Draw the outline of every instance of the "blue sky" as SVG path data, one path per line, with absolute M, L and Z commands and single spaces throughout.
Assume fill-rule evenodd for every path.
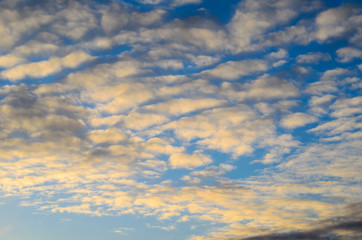
M 210 0 L 181 0 L 47 1 L 5 0 L 0 2 L 0 174 L 0 238 L 6 240 L 55 240 L 66 239 L 140 240 L 151 239 L 168 240 L 349 239 L 361 238 L 362 191 L 361 187 L 362 155 L 362 93 L 362 9 L 359 1 L 237 0 L 224 1 Z

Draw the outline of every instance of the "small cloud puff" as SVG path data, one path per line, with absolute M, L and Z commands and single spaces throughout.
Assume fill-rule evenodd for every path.
M 8 79 L 12 81 L 17 81 L 23 79 L 27 77 L 34 78 L 40 78 L 57 73 L 66 68 L 75 68 L 86 62 L 87 62 L 92 60 L 96 58 L 82 51 L 76 51 L 62 58 L 56 57 L 52 57 L 45 61 L 30 63 L 17 66 L 9 69 L 2 72 L 1 73 L 2 78 Z
M 169 159 L 169 163 L 172 169 L 192 169 L 206 165 L 211 163 L 212 161 L 209 157 L 203 154 L 198 152 L 195 152 L 191 154 L 181 153 L 176 153 L 171 155 Z
M 217 66 L 213 69 L 203 71 L 202 73 L 200 74 L 209 76 L 213 78 L 219 79 L 236 80 L 241 77 L 244 76 L 257 72 L 265 71 L 269 68 L 266 62 L 262 60 L 244 60 L 242 61 L 229 61 L 225 63 L 223 63 Z
M 353 59 L 358 58 L 362 58 L 362 50 L 356 48 L 346 47 L 344 48 L 338 49 L 336 52 L 340 62 L 346 63 L 353 60 Z
M 309 115 L 305 113 L 294 113 L 284 117 L 281 121 L 281 125 L 282 127 L 292 129 L 304 126 L 307 124 L 312 123 L 317 121 L 317 118 L 313 116 Z
M 312 64 L 312 63 L 316 64 L 320 62 L 321 61 L 326 61 L 331 60 L 331 56 L 327 53 L 317 52 L 310 52 L 310 53 L 299 55 L 296 60 L 298 64 L 299 63 Z

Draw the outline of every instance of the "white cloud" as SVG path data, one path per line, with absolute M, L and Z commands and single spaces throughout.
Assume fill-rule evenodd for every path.
M 70 53 L 70 54 L 62 58 L 52 57 L 45 61 L 30 63 L 17 66 L 1 72 L 1 76 L 6 79 L 13 81 L 17 81 L 27 77 L 36 78 L 46 77 L 46 76 L 60 72 L 63 68 L 75 68 L 84 63 L 94 59 L 95 58 L 86 53 L 81 51 Z
M 140 2 L 144 4 L 158 4 L 162 2 L 164 0 L 138 0 L 138 2 Z
M 146 161 L 139 163 L 139 165 L 146 168 L 150 168 L 156 171 L 166 171 L 167 169 L 167 163 L 165 161 L 159 160 L 146 160 Z
M 232 19 L 227 27 L 230 33 L 234 52 L 249 51 L 259 49 L 263 44 L 263 35 L 272 28 L 289 21 L 295 17 L 301 12 L 310 11 L 319 7 L 317 2 L 309 3 L 311 2 L 291 1 L 257 1 L 247 0 L 240 3 Z
M 53 54 L 57 52 L 60 48 L 60 47 L 55 44 L 51 43 L 42 42 L 34 41 L 30 41 L 25 44 L 17 47 L 13 49 L 11 53 L 18 56 L 26 57 L 30 56 L 34 57 L 38 55 L 42 56 L 44 55 Z
M 288 57 L 288 53 L 283 49 L 279 49 L 277 52 L 273 52 L 269 54 L 268 55 L 269 58 L 274 59 L 283 59 L 287 57 Z
M 356 48 L 346 47 L 345 48 L 341 48 L 336 51 L 338 58 L 339 56 L 339 61 L 345 63 L 350 61 L 354 59 L 355 58 L 362 58 L 362 50 Z
M 131 19 L 133 23 L 136 23 L 141 25 L 144 26 L 150 25 L 161 21 L 163 17 L 166 13 L 165 11 L 160 9 L 157 9 L 152 11 L 143 13 L 144 12 L 136 12 L 131 15 L 132 19 Z
M 161 4 L 165 2 L 165 3 L 170 4 L 174 6 L 179 6 L 189 4 L 197 4 L 202 2 L 202 0 L 173 0 L 169 1 L 161 0 L 138 0 L 138 2 L 140 2 L 144 4 L 150 4 L 154 5 Z
M 309 130 L 311 132 L 323 133 L 327 135 L 328 136 L 333 136 L 343 134 L 348 132 L 357 130 L 362 128 L 361 127 L 359 121 L 360 121 L 360 117 L 354 118 L 342 118 L 344 117 L 321 124 L 314 128 Z M 341 139 L 336 139 L 339 140 L 343 140 Z
M 91 10 L 88 6 L 84 6 L 77 2 L 71 2 L 70 7 L 58 12 L 55 17 L 55 21 L 52 26 L 52 30 L 54 32 L 75 40 L 79 40 L 86 35 L 88 31 L 92 29 L 97 27 L 97 20 Z
M 310 99 L 309 104 L 309 105 L 313 106 L 317 106 L 325 104 L 330 102 L 335 96 L 333 95 L 327 94 L 329 95 L 324 95 L 320 97 L 316 96 L 314 96 Z
M 281 120 L 281 126 L 283 126 L 285 128 L 289 128 L 291 129 L 304 126 L 304 125 L 318 121 L 317 120 L 317 118 L 313 116 L 309 115 L 305 113 L 294 113 L 285 117 Z
M 275 68 L 283 65 L 287 63 L 287 61 L 285 60 L 280 60 L 274 63 L 273 64 L 272 66 Z
M 231 154 L 235 157 L 252 153 L 257 142 L 273 136 L 275 127 L 270 119 L 266 119 L 258 118 L 254 111 L 245 105 L 241 104 L 231 107 L 221 108 L 203 111 L 202 113 L 194 116 L 187 116 L 165 125 L 164 130 L 170 129 L 173 130 L 177 138 L 188 142 L 194 139 L 197 139 L 196 144 L 207 149 L 212 149 Z
M 124 118 L 124 123 L 127 128 L 139 130 L 146 128 L 153 125 L 158 125 L 167 122 L 169 119 L 163 115 L 161 115 L 150 113 L 142 113 L 132 112 Z
M 337 84 L 335 81 L 319 81 L 309 84 L 306 90 L 306 93 L 317 95 L 322 95 L 325 93 L 331 93 L 336 92 L 338 91 Z
M 192 169 L 206 165 L 211 163 L 212 161 L 209 157 L 201 153 L 195 152 L 191 154 L 181 153 L 176 153 L 171 155 L 169 159 L 169 163 L 172 169 Z
M 64 212 L 106 216 L 133 214 L 147 221 L 160 220 L 162 224 L 152 223 L 148 227 L 175 230 L 178 223 L 199 225 L 197 239 L 245 238 L 282 231 L 303 231 L 320 220 L 342 215 L 346 203 L 360 201 L 361 159 L 361 97 L 357 96 L 360 79 L 353 76 L 359 69 L 344 63 L 353 59 L 349 48 L 357 49 L 359 15 L 353 9 L 350 16 L 343 17 L 347 23 L 335 21 L 334 17 L 312 12 L 294 26 L 285 25 L 302 12 L 318 9 L 318 1 L 242 1 L 237 7 L 230 23 L 225 25 L 208 17 L 211 13 L 204 9 L 200 16 L 170 20 L 175 16 L 164 14 L 177 5 L 175 1 L 143 0 L 151 4 L 165 4 L 160 6 L 143 6 L 139 9 L 157 9 L 141 13 L 129 3 L 96 3 L 69 1 L 67 8 L 62 0 L 46 4 L 51 16 L 40 10 L 44 6 L 34 5 L 16 11 L 0 10 L 1 52 L 0 65 L 8 69 L 3 71 L 13 81 L 29 77 L 49 76 L 68 68 L 49 83 L 34 81 L 0 86 L 0 196 L 22 198 L 21 206 L 31 206 L 40 212 Z M 294 41 L 305 44 L 315 40 L 317 35 L 319 40 L 312 45 L 337 52 L 340 62 L 334 62 L 328 53 L 310 52 L 309 46 L 294 45 Z M 77 67 L 94 57 L 76 49 L 92 48 L 99 59 L 78 72 Z M 288 50 L 297 48 L 305 54 L 296 57 L 296 65 L 289 61 Z M 314 122 L 309 132 L 308 139 L 298 134 L 305 129 L 290 130 Z M 274 165 L 261 168 L 259 164 L 244 169 L 242 160 Z M 330 60 L 335 69 L 324 70 L 326 66 L 310 64 Z M 132 233 L 132 228 L 116 228 L 115 233 Z M 276 66 L 287 61 L 288 67 L 270 69 L 272 65 Z M 334 32 L 331 25 L 346 28 Z M 317 27 L 311 19 L 304 19 L 316 15 Z M 200 1 L 177 1 L 183 4 Z M 305 93 L 313 93 L 309 100 Z M 310 83 L 320 75 L 319 81 Z M 334 43 L 333 37 L 341 37 Z M 254 56 L 263 56 L 261 61 Z
M 362 97 L 352 97 L 354 98 L 340 99 L 336 100 L 331 107 L 331 109 L 334 109 L 334 112 L 330 114 L 332 115 L 331 116 L 340 118 L 341 117 L 346 117 L 351 116 L 362 113 Z
M 174 225 L 166 226 L 155 226 L 148 224 L 146 224 L 148 228 L 153 228 L 160 229 L 166 231 L 170 231 L 175 230 L 175 226 Z
M 95 144 L 104 143 L 108 143 L 106 142 L 112 143 L 123 142 L 127 140 L 128 139 L 127 135 L 120 131 L 119 129 L 115 128 L 109 128 L 105 130 L 94 130 L 89 132 L 88 135 L 92 142 L 97 143 Z
M 236 167 L 232 165 L 223 163 L 218 166 L 210 166 L 205 168 L 205 169 L 198 171 L 194 171 L 190 174 L 203 178 L 205 178 L 216 177 L 221 176 L 230 171 L 234 170 Z
M 189 58 L 198 66 L 196 67 L 203 67 L 207 66 L 212 65 L 220 61 L 220 59 L 219 57 L 215 57 L 202 55 L 196 56 L 189 54 L 187 55 L 185 55 Z
M 334 68 L 336 69 L 328 70 L 322 74 L 321 80 L 333 80 L 339 77 L 340 76 L 345 75 L 350 73 L 351 72 L 347 69 L 341 68 Z
M 206 109 L 219 106 L 225 103 L 225 101 L 211 98 L 199 99 L 189 99 L 181 98 L 179 99 L 174 99 L 169 101 L 163 102 L 156 104 L 147 106 L 146 109 L 168 115 L 179 115 L 199 110 Z
M 316 25 L 318 29 L 315 34 L 317 40 L 324 41 L 332 37 L 340 37 L 350 31 L 352 32 L 356 30 L 361 23 L 361 18 L 357 17 L 359 13 L 357 9 L 350 6 L 343 5 L 343 6 L 337 8 L 329 9 L 319 14 L 316 19 Z
M 143 148 L 145 152 L 147 152 L 151 153 L 155 155 L 159 155 L 161 154 L 166 155 L 170 155 L 178 153 L 184 151 L 184 147 L 183 146 L 179 147 L 175 146 L 172 145 L 173 141 L 173 140 L 168 139 L 164 139 L 153 137 L 155 138 L 151 138 L 148 140 L 143 145 L 142 143 L 142 148 Z
M 200 73 L 214 78 L 220 79 L 235 80 L 243 76 L 246 76 L 256 72 L 260 72 L 265 71 L 269 68 L 266 62 L 262 60 L 245 60 L 241 61 L 229 61 L 225 63 L 223 63 L 210 70 L 206 70 Z
M 176 6 L 179 6 L 189 4 L 198 4 L 202 2 L 202 0 L 173 0 L 173 4 Z
M 155 62 L 154 65 L 164 69 L 180 69 L 184 68 L 184 66 L 183 62 L 179 60 L 169 59 L 167 60 L 160 60 Z
M 4 51 L 8 50 L 20 41 L 22 40 L 22 38 L 32 33 L 36 32 L 44 25 L 50 22 L 54 17 L 48 14 L 41 10 L 35 11 L 26 11 L 20 12 L 15 10 L 5 9 L 0 10 L 0 35 L 2 36 L 0 40 L 0 51 Z
M 103 29 L 106 34 L 110 34 L 120 29 L 128 23 L 129 19 L 128 12 L 125 10 L 120 8 L 120 6 L 116 4 L 113 4 L 107 9 L 103 11 L 102 10 L 101 25 Z
M 296 59 L 298 63 L 304 63 L 308 64 L 315 63 L 315 64 L 320 62 L 321 61 L 326 61 L 331 60 L 331 56 L 327 53 L 317 52 L 311 52 L 311 53 L 300 55 Z
M 112 126 L 121 121 L 125 117 L 122 115 L 116 115 L 107 117 L 99 118 L 94 118 L 90 119 L 90 123 L 92 127 L 108 126 Z
M 98 104 L 97 108 L 101 111 L 106 113 L 117 114 L 128 110 L 140 104 L 152 99 L 154 95 L 153 91 L 143 84 L 138 84 L 122 84 L 114 88 L 114 96 L 105 94 L 105 96 L 98 95 L 98 92 L 92 92 L 91 95 L 92 101 L 96 100 L 97 102 L 97 98 L 104 97 L 107 103 Z M 106 87 L 109 89 L 110 87 Z
M 13 66 L 25 62 L 25 59 L 14 55 L 10 55 L 10 54 L 8 55 L 0 56 L 0 68 L 8 68 Z
M 308 103 L 311 108 L 311 111 L 315 114 L 326 114 L 328 111 L 327 106 L 328 108 L 330 103 L 335 97 L 336 96 L 329 94 L 325 94 L 327 95 L 317 96 L 312 96 Z
M 128 235 L 128 233 L 126 232 L 130 231 L 134 231 L 136 229 L 132 228 L 123 227 L 119 227 L 115 229 L 114 228 L 114 232 L 119 234 Z
M 265 73 L 264 75 L 248 83 L 241 85 L 234 85 L 230 83 L 224 82 L 222 85 L 222 95 L 230 99 L 236 99 L 240 100 L 249 99 L 254 99 L 258 100 L 280 98 L 286 98 L 295 97 L 299 95 L 298 89 L 291 83 L 285 80 L 280 79 L 276 77 L 273 77 Z

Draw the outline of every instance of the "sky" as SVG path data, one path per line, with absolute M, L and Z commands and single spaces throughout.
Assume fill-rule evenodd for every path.
M 361 1 L 237 0 L 51 0 L 1 0 L 0 8 L 0 240 L 241 240 L 318 239 L 349 240 L 362 238 L 362 7 Z

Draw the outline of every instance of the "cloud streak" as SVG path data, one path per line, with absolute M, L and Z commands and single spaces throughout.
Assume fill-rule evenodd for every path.
M 2 72 L 1 75 L 2 77 L 11 81 L 16 81 L 26 78 L 24 77 L 36 78 L 40 78 L 57 73 L 66 68 L 75 68 L 84 63 L 95 58 L 84 52 L 78 51 L 79 52 L 74 52 L 67 55 L 63 58 L 53 57 L 48 60 L 34 63 L 30 63 L 16 66 L 7 70 Z

